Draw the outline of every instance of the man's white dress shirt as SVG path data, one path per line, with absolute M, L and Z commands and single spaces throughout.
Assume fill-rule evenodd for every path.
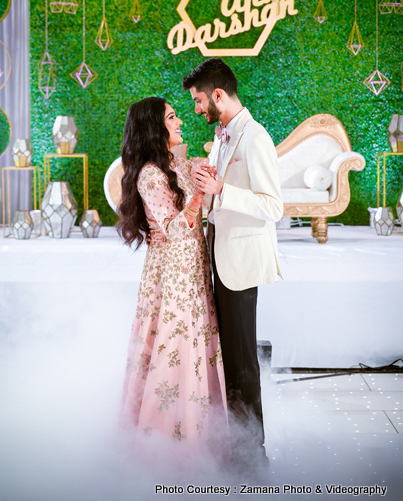
M 222 165 L 228 146 L 229 140 L 226 142 L 221 141 L 218 155 L 217 166 L 216 164 L 217 174 L 218 178 L 222 180 L 220 173 L 221 173 Z M 234 133 L 235 127 L 238 121 L 241 117 L 248 109 L 244 107 L 241 111 L 236 114 L 230 121 L 225 128 L 229 137 Z M 208 216 L 208 221 L 214 225 L 214 212 L 215 211 L 211 210 Z M 224 194 L 225 186 L 225 182 L 220 195 L 220 201 Z

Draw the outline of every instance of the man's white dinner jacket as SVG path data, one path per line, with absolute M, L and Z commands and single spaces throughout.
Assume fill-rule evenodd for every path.
M 275 281 L 280 273 L 277 240 L 275 223 L 282 217 L 283 211 L 277 167 L 277 155 L 272 139 L 263 126 L 254 120 L 247 109 L 236 123 L 234 132 L 230 138 L 220 171 L 220 176 L 226 186 L 222 196 L 214 196 L 213 203 L 215 227 L 215 242 L 214 249 L 217 271 L 223 284 L 231 290 L 242 290 Z M 216 136 L 208 159 L 210 164 L 217 166 L 218 154 L 221 142 Z M 209 222 L 207 236 L 210 250 L 212 242 L 212 226 Z

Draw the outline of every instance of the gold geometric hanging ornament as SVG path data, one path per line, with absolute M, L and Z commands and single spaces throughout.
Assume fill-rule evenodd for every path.
M 347 48 L 356 56 L 363 47 L 364 45 L 356 20 L 355 20 L 353 24 L 353 27 L 348 40 L 347 44 Z
M 46 99 L 48 99 L 56 89 L 56 66 L 49 53 L 46 51 L 42 59 L 39 63 L 38 74 L 38 86 L 40 90 Z
M 105 13 L 105 0 L 103 0 L 103 16 L 95 41 L 96 44 L 104 51 L 113 43 L 107 23 Z
M 363 84 L 372 91 L 377 96 L 391 84 L 390 80 L 384 75 L 379 71 L 378 66 L 378 0 L 376 2 L 376 70 L 368 77 L 364 80 Z
M 347 44 L 347 48 L 356 56 L 361 49 L 362 49 L 364 45 L 358 26 L 357 21 L 356 4 L 357 0 L 355 0 L 355 17 L 353 25 Z
M 325 22 L 328 18 L 324 5 L 323 0 L 319 0 L 317 7 L 314 14 L 314 17 L 317 22 L 321 24 Z
M 73 79 L 77 81 L 84 89 L 94 80 L 98 77 L 98 74 L 88 66 L 85 62 L 85 0 L 83 0 L 83 61 L 70 75 Z
M 379 11 L 383 14 L 390 14 L 394 12 L 398 14 L 403 14 L 403 2 L 402 0 L 398 1 L 394 1 L 394 2 L 386 0 L 382 0 L 379 5 Z
M 378 96 L 379 94 L 391 84 L 390 80 L 377 69 L 363 82 L 374 94 Z
M 74 1 L 54 1 L 50 3 L 51 11 L 53 13 L 60 13 L 64 12 L 70 14 L 76 14 L 78 7 L 78 3 Z
M 48 51 L 48 0 L 46 0 L 45 5 L 46 10 L 45 17 L 45 52 L 41 60 L 38 64 L 38 88 L 47 100 L 56 89 L 56 67 L 55 63 L 50 55 Z
M 140 7 L 139 0 L 134 0 L 130 11 L 130 17 L 132 18 L 133 22 L 138 23 L 142 16 L 141 10 Z
M 98 77 L 98 74 L 93 70 L 84 62 L 82 62 L 70 75 L 73 79 L 77 81 L 84 89 L 94 80 Z

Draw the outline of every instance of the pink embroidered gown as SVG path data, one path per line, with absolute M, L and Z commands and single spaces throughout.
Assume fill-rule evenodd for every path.
M 227 457 L 230 452 L 226 407 L 224 375 L 207 249 L 200 213 L 193 228 L 189 227 L 183 211 L 176 209 L 166 175 L 153 164 L 148 163 L 141 169 L 138 185 L 151 231 L 151 242 L 147 251 L 138 294 L 138 302 L 130 340 L 123 398 L 122 417 L 125 428 L 133 426 L 145 435 L 153 435 L 154 430 L 179 441 L 186 441 L 192 449 L 214 445 L 219 448 L 222 456 Z M 178 175 L 178 185 L 184 190 L 188 204 L 196 189 L 190 175 L 191 163 L 175 156 L 172 168 Z

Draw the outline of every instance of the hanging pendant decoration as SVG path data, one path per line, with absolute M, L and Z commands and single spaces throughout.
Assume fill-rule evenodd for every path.
M 55 63 L 49 53 L 48 48 L 48 0 L 46 0 L 45 5 L 46 12 L 45 17 L 45 52 L 41 60 L 38 65 L 38 87 L 42 94 L 44 95 L 45 99 L 49 99 L 52 94 L 56 89 L 56 67 Z
M 104 51 L 113 43 L 107 23 L 105 13 L 105 0 L 103 0 L 103 16 L 95 41 L 96 44 L 100 46 L 100 48 Z
M 357 22 L 357 14 L 356 10 L 357 6 L 357 0 L 355 0 L 355 17 L 353 25 L 347 44 L 347 48 L 356 56 L 363 47 L 364 45 L 363 40 L 360 33 Z
M 377 69 L 363 82 L 374 94 L 378 96 L 379 94 L 391 84 L 390 80 Z
M 376 69 L 363 83 L 368 88 L 377 96 L 391 84 L 390 80 L 384 75 L 379 71 L 378 66 L 378 0 L 377 0 L 376 5 Z
M 84 89 L 97 78 L 98 74 L 88 66 L 85 62 L 85 0 L 83 0 L 83 61 L 70 75 L 73 79 L 77 81 Z
M 379 5 L 379 11 L 383 14 L 390 14 L 394 12 L 398 14 L 403 14 L 403 2 L 402 0 L 393 2 L 386 0 L 382 0 Z
M 40 90 L 46 99 L 49 99 L 52 94 L 56 89 L 56 71 L 55 64 L 47 50 L 42 59 L 39 63 L 38 80 L 38 86 Z
M 319 0 L 317 7 L 314 14 L 314 17 L 317 22 L 321 24 L 325 22 L 328 18 L 324 5 L 323 0 Z
M 98 74 L 93 70 L 84 62 L 83 62 L 69 75 L 74 79 L 84 88 L 85 88 L 94 80 L 98 77 Z
M 78 7 L 78 3 L 74 1 L 54 1 L 50 3 L 51 12 L 54 13 L 60 13 L 64 12 L 70 14 L 76 14 Z
M 138 23 L 140 20 L 142 16 L 139 0 L 134 0 L 130 11 L 130 16 L 133 21 L 133 22 Z

